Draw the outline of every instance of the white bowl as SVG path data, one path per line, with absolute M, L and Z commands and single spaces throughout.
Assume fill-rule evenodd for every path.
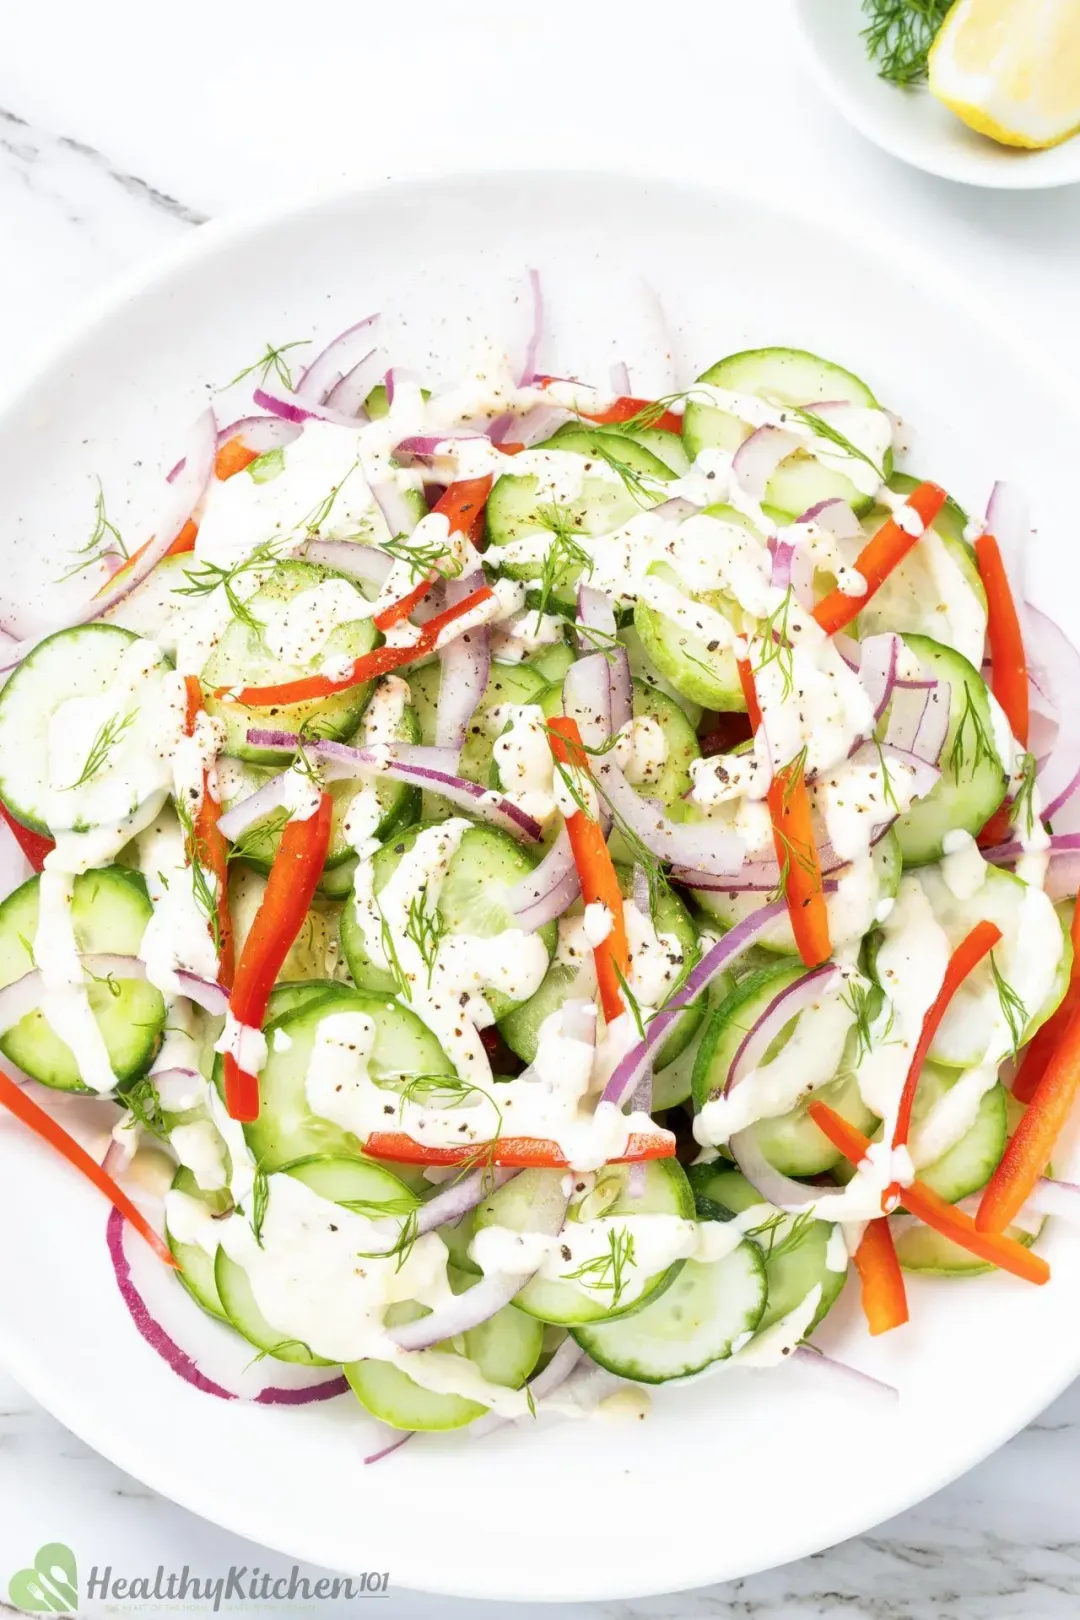
M 388 1569 L 395 1585 L 488 1598 L 604 1599 L 686 1588 L 783 1563 L 865 1530 L 947 1483 L 1023 1426 L 1080 1371 L 1080 1241 L 1060 1226 L 1044 1242 L 1056 1275 L 1042 1290 L 999 1275 L 963 1281 L 911 1280 L 912 1325 L 875 1343 L 865 1335 L 851 1284 L 819 1336 L 823 1346 L 900 1387 L 898 1412 L 808 1368 L 729 1372 L 658 1391 L 648 1422 L 561 1423 L 470 1442 L 468 1435 L 419 1438 L 372 1469 L 360 1463 L 371 1432 L 351 1397 L 297 1411 L 220 1401 L 180 1383 L 139 1337 L 112 1283 L 100 1196 L 8 1119 L 0 1125 L 0 1356 L 20 1383 L 82 1438 L 155 1489 L 241 1535 L 339 1570 Z M 540 267 L 550 312 L 541 365 L 603 378 L 611 359 L 626 359 L 637 391 L 669 388 L 668 347 L 698 370 L 729 351 L 770 342 L 806 346 L 854 367 L 910 427 L 913 467 L 946 483 L 962 502 L 980 506 L 995 476 L 1017 477 L 1034 493 L 1042 542 L 1034 596 L 1080 623 L 1072 487 L 1061 475 L 1079 433 L 1068 384 L 1009 334 L 1008 323 L 907 245 L 828 228 L 815 216 L 742 196 L 617 176 L 499 175 L 386 186 L 201 230 L 94 306 L 0 409 L 0 545 L 7 589 L 57 572 L 50 556 L 83 538 L 98 473 L 133 536 L 150 517 L 150 487 L 207 392 L 275 342 L 335 331 L 377 307 L 392 356 L 434 379 L 451 375 L 479 331 L 517 343 L 526 325 L 523 267 Z M 656 293 L 667 311 L 671 343 L 662 341 Z
M 809 62 L 822 89 L 840 111 L 863 135 L 896 157 L 938 176 L 977 186 L 1006 189 L 1042 189 L 1080 182 L 1080 136 L 1046 151 L 1024 151 L 1003 146 L 971 130 L 922 86 L 905 89 L 881 80 L 867 53 L 862 33 L 867 21 L 860 0 L 789 0 Z

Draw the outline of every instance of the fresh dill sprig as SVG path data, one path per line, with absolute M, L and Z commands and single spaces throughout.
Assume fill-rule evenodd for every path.
M 789 587 L 782 600 L 763 623 L 760 632 L 762 651 L 760 659 L 754 666 L 755 675 L 774 663 L 780 673 L 782 684 L 782 700 L 787 701 L 794 693 L 794 646 L 790 634 L 789 620 L 794 601 L 794 591 Z
M 816 1217 L 812 1211 L 803 1211 L 792 1219 L 781 1210 L 757 1226 L 747 1231 L 745 1235 L 758 1241 L 764 1250 L 765 1262 L 775 1261 L 799 1247 L 815 1223 Z M 788 1229 L 781 1238 L 780 1233 L 789 1222 Z
M 448 931 L 447 925 L 437 906 L 429 908 L 426 885 L 410 901 L 404 934 L 414 944 L 425 966 L 429 989 L 440 946 Z
M 575 537 L 571 520 L 566 511 L 553 501 L 549 506 L 537 509 L 537 519 L 554 537 L 543 558 L 539 583 L 539 602 L 536 610 L 538 628 L 547 609 L 558 578 L 569 567 L 580 567 L 590 576 L 594 570 L 594 560 Z
M 152 1076 L 148 1074 L 141 1077 L 121 1094 L 123 1104 L 142 1128 L 156 1137 L 163 1139 L 168 1137 L 168 1128 L 160 1096 Z
M 353 463 L 329 491 L 294 528 L 294 533 L 302 530 L 305 535 L 310 538 L 319 532 L 329 516 L 343 487 L 360 467 L 359 458 Z
M 874 743 L 877 751 L 882 781 L 883 798 L 886 805 L 896 814 L 900 814 L 900 806 L 894 790 L 891 773 L 889 769 L 881 742 L 875 738 Z
M 802 407 L 785 405 L 784 410 L 797 421 L 809 429 L 817 437 L 827 441 L 850 457 L 862 461 L 874 472 L 880 483 L 886 483 L 884 470 L 868 455 L 830 423 L 812 411 Z
M 338 1200 L 341 1207 L 352 1212 L 374 1219 L 396 1216 L 404 1217 L 401 1228 L 393 1245 L 389 1248 L 370 1251 L 357 1251 L 359 1258 L 385 1258 L 396 1256 L 397 1261 L 396 1270 L 400 1271 L 419 1235 L 418 1228 L 419 1204 L 412 1196 L 382 1200 Z
M 992 741 L 977 707 L 970 687 L 965 687 L 965 706 L 949 755 L 950 768 L 958 781 L 962 780 L 962 774 L 967 767 L 969 781 L 973 778 L 981 763 L 996 758 Z M 971 729 L 971 740 L 967 736 L 969 725 Z
M 663 483 L 647 474 L 639 474 L 612 446 L 627 442 L 624 424 L 613 424 L 609 427 L 593 423 L 579 416 L 579 424 L 590 436 L 589 454 L 597 456 L 617 475 L 628 492 L 640 507 L 646 508 L 656 504 Z
M 863 0 L 863 10 L 869 21 L 863 32 L 868 54 L 877 67 L 879 77 L 905 87 L 925 79 L 929 49 L 951 6 L 953 0 Z
M 617 436 L 632 436 L 635 431 L 644 430 L 654 427 L 663 416 L 676 405 L 684 403 L 691 397 L 691 390 L 668 394 L 652 401 L 645 402 L 637 412 L 617 423 L 605 424 L 590 423 L 586 418 L 581 425 L 588 426 L 590 432 L 606 429 Z
M 83 968 L 92 982 L 105 985 L 113 999 L 118 999 L 122 992 L 120 984 L 112 972 L 102 975 L 95 974 L 88 967 Z
M 402 965 L 392 931 L 386 918 L 380 912 L 380 945 L 383 956 L 387 964 L 387 969 L 395 981 L 396 993 L 411 1002 L 411 985 Z
M 271 567 L 278 562 L 282 541 L 268 540 L 261 543 L 245 558 L 228 568 L 208 561 L 201 562 L 183 572 L 188 583 L 185 587 L 173 587 L 173 594 L 194 598 L 210 596 L 218 588 L 223 589 L 232 617 L 260 637 L 266 626 L 252 612 L 245 601 L 236 594 L 236 581 L 255 570 Z
M 286 807 L 278 807 L 263 820 L 244 830 L 233 843 L 226 853 L 226 861 L 246 858 L 258 852 L 264 841 L 276 837 L 283 829 L 291 815 Z
M 129 559 L 129 553 L 118 529 L 107 517 L 102 484 L 98 477 L 94 527 L 88 540 L 81 546 L 74 548 L 70 554 L 77 559 L 71 568 L 60 576 L 55 583 L 62 583 L 80 573 L 93 564 L 100 562 L 118 550 L 125 561 Z
M 92 742 L 79 777 L 61 791 L 72 791 L 88 783 L 104 769 L 112 754 L 136 719 L 137 710 L 132 710 L 122 715 L 113 715 L 102 724 Z
M 1012 827 L 1020 829 L 1022 837 L 1030 838 L 1036 825 L 1034 794 L 1036 784 L 1037 762 L 1035 755 L 1030 752 L 1024 752 L 1020 757 L 1019 766 L 1020 784 L 1014 796 L 1010 811 Z
M 279 1340 L 272 1346 L 258 1351 L 243 1368 L 244 1372 L 259 1363 L 267 1357 L 279 1357 L 283 1351 L 295 1347 L 301 1349 L 310 1357 L 314 1358 L 311 1348 L 306 1342 L 295 1338 Z
M 644 1041 L 647 1036 L 639 1002 L 630 987 L 626 977 L 617 961 L 612 958 L 612 964 L 618 980 L 621 992 L 628 1006 L 635 1024 L 640 1040 Z
M 287 352 L 301 346 L 309 346 L 312 340 L 294 340 L 277 346 L 267 341 L 264 353 L 254 362 L 240 371 L 229 382 L 222 385 L 223 389 L 233 386 L 256 372 L 260 374 L 259 380 L 264 383 L 272 370 L 282 386 L 291 392 L 294 388 L 290 365 L 284 358 Z
M 413 545 L 404 537 L 395 537 L 380 544 L 379 549 L 393 559 L 407 564 L 413 583 L 433 573 L 439 573 L 445 578 L 458 578 L 462 574 L 464 565 L 460 558 L 455 557 L 449 547 L 433 541 Z
M 997 965 L 995 953 L 991 951 L 990 956 L 990 964 L 994 985 L 998 996 L 1002 1014 L 1009 1031 L 1012 1058 L 1017 1056 L 1028 1022 L 1029 1017 L 1025 1004 L 1011 984 L 1004 978 Z
M 635 1265 L 634 1239 L 626 1227 L 617 1229 L 613 1228 L 608 1233 L 609 1253 L 584 1262 L 572 1271 L 562 1273 L 569 1280 L 579 1281 L 586 1288 L 597 1291 L 610 1291 L 612 1309 L 617 1305 L 628 1283 L 627 1270 Z
M 251 1210 L 251 1230 L 259 1247 L 263 1248 L 262 1231 L 269 1199 L 269 1177 L 260 1164 L 255 1167 L 252 1189 Z
M 872 1023 L 873 1014 L 872 1009 L 876 988 L 860 977 L 851 977 L 841 998 L 853 1014 L 856 1043 L 855 1064 L 860 1064 L 871 1051 L 873 1042 Z
M 578 622 L 574 625 L 575 634 L 590 645 L 594 650 L 603 654 L 610 664 L 622 646 L 617 634 Z
M 180 798 L 176 799 L 176 812 L 183 834 L 185 860 L 191 873 L 192 891 L 197 906 L 205 918 L 214 943 L 215 953 L 220 956 L 222 944 L 222 936 L 217 894 L 213 878 L 202 861 L 193 817 L 189 806 Z

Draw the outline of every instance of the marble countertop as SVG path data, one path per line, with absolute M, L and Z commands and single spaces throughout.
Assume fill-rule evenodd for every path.
M 867 145 L 820 100 L 799 57 L 784 0 L 723 1 L 646 13 L 638 0 L 620 9 L 551 0 L 539 12 L 478 0 L 465 8 L 419 0 L 395 16 L 341 0 L 308 0 L 303 9 L 269 0 L 254 10 L 192 0 L 169 14 L 140 0 L 56 1 L 6 16 L 0 69 L 0 354 L 9 368 L 31 362 L 35 347 L 107 278 L 207 219 L 242 205 L 343 180 L 493 166 L 614 165 L 708 180 L 734 173 L 778 197 L 792 191 L 856 220 L 871 237 L 877 223 L 902 231 L 961 270 L 1062 363 L 1080 366 L 1075 286 L 1080 256 L 1080 189 L 1027 194 L 968 191 L 909 170 Z M 875 1532 L 790 1567 L 689 1595 L 564 1609 L 567 1620 L 716 1616 L 760 1620 L 1046 1620 L 1075 1615 L 1080 1603 L 1080 1384 L 1011 1444 L 955 1485 Z M 82 1559 L 129 1569 L 221 1569 L 243 1563 L 280 1573 L 288 1564 L 187 1514 L 98 1458 L 0 1374 L 0 1579 L 30 1559 L 43 1540 L 62 1539 L 81 1549 Z M 379 1601 L 394 1620 L 456 1620 L 489 1612 L 524 1620 L 552 1610 L 437 1599 L 397 1590 Z M 72 1378 L 88 1352 L 73 1335 Z M 326 1602 L 316 1612 L 335 1620 L 349 1605 Z

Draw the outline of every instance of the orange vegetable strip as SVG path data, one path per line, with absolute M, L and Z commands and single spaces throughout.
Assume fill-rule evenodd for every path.
M 854 1262 L 861 1282 L 861 1301 L 871 1335 L 876 1336 L 903 1325 L 910 1319 L 903 1274 L 898 1261 L 888 1220 L 884 1216 L 869 1222 L 854 1256 Z
M 991 689 L 1007 717 L 1013 735 L 1023 748 L 1027 747 L 1030 720 L 1028 670 L 1019 618 L 997 540 L 992 534 L 984 533 L 975 542 L 976 559 L 987 598 L 988 616 L 988 636 L 992 666 Z
M 483 510 L 493 483 L 492 474 L 475 479 L 459 481 L 448 486 L 431 511 L 448 516 L 450 533 L 467 533 L 474 544 L 478 544 L 483 534 Z M 439 576 L 438 569 L 429 573 L 406 595 L 380 612 L 374 619 L 375 627 L 384 632 L 407 617 L 425 596 Z
M 316 812 L 309 818 L 286 822 L 261 902 L 240 955 L 230 999 L 230 1011 L 236 1024 L 261 1029 L 269 997 L 288 952 L 303 927 L 324 863 L 330 840 L 333 801 L 329 793 L 323 792 Z M 249 1122 L 259 1117 L 259 1078 L 242 1069 L 233 1053 L 227 1052 L 224 1061 L 225 1097 L 228 1112 L 233 1118 Z
M 836 589 L 814 607 L 814 619 L 829 635 L 841 630 L 858 615 L 892 572 L 914 546 L 939 513 L 947 498 L 945 491 L 935 484 L 925 481 L 906 497 L 905 505 L 917 514 L 922 524 L 918 533 L 911 535 L 892 518 L 888 519 L 860 552 L 854 567 L 867 581 L 867 590 L 854 597 Z
M 426 622 L 414 644 L 401 647 L 382 646 L 358 658 L 349 674 L 337 680 L 324 676 L 310 676 L 266 687 L 245 687 L 234 697 L 232 688 L 220 688 L 215 693 L 216 698 L 262 706 L 279 706 L 333 694 L 387 673 L 435 650 L 438 635 L 449 624 L 470 612 L 494 595 L 492 590 L 485 586 Z
M 773 827 L 776 857 L 782 872 L 786 871 L 784 887 L 793 933 L 801 957 L 806 966 L 818 966 L 832 954 L 828 913 L 818 852 L 815 842 L 810 801 L 801 759 L 777 771 L 766 795 Z M 761 723 L 761 713 L 749 661 L 739 660 L 738 670 L 749 716 L 756 732 Z
M 957 1207 L 948 1203 L 923 1183 L 917 1180 L 902 1190 L 903 1206 L 915 1217 L 979 1258 L 1027 1281 L 1041 1285 L 1050 1279 L 1050 1269 L 1045 1260 L 1033 1254 L 1019 1242 L 1006 1236 L 977 1229 L 976 1222 Z M 868 1138 L 822 1101 L 810 1101 L 809 1113 L 823 1133 L 852 1164 L 858 1165 L 865 1158 L 871 1144 Z
M 251 450 L 243 442 L 242 437 L 236 436 L 220 446 L 215 457 L 215 475 L 219 481 L 225 481 L 244 470 L 260 457 L 261 452 Z
M 1071 925 L 1071 939 L 1074 952 L 1069 985 L 1062 1002 L 1051 1017 L 1039 1029 L 1028 1046 L 1012 1087 L 1013 1096 L 1022 1103 L 1029 1104 L 1033 1099 L 1038 1086 L 1065 1033 L 1073 1013 L 1080 1005 L 1080 901 L 1074 907 Z
M 427 1146 L 400 1132 L 374 1132 L 366 1141 L 363 1152 L 369 1157 L 402 1163 L 450 1166 L 477 1163 L 488 1163 L 501 1167 L 525 1168 L 532 1167 L 565 1168 L 568 1163 L 557 1143 L 551 1140 L 520 1137 L 499 1138 L 493 1143 L 444 1148 Z M 675 1138 L 669 1131 L 658 1130 L 646 1133 L 632 1132 L 625 1152 L 609 1162 L 626 1163 L 673 1157 L 675 1151 Z
M 655 404 L 655 402 L 628 396 L 621 396 L 602 412 L 581 412 L 586 420 L 605 425 L 622 423 L 636 417 Z M 683 426 L 682 418 L 674 412 L 666 410 L 648 425 L 663 431 L 681 435 Z
M 166 1244 L 123 1190 L 78 1142 L 22 1088 L 0 1070 L 0 1103 L 52 1147 L 99 1190 L 144 1239 L 164 1263 L 174 1268 L 178 1265 Z
M 948 1008 L 962 983 L 1002 938 L 1001 930 L 993 923 L 983 919 L 974 927 L 952 953 L 939 991 L 924 1016 L 920 1033 L 907 1072 L 895 1123 L 892 1145 L 895 1149 L 906 1145 L 909 1137 L 913 1106 L 920 1076 L 930 1047 Z M 893 1182 L 885 1195 L 890 1203 L 900 1192 L 899 1184 Z
M 601 824 L 578 809 L 565 821 L 585 904 L 603 902 L 611 917 L 611 931 L 593 950 L 599 992 L 605 1020 L 610 1024 L 625 1011 L 621 986 L 629 974 L 629 950 L 624 918 L 622 895 Z M 588 764 L 577 723 L 572 717 L 556 716 L 547 722 L 552 752 L 556 762 L 588 773 Z

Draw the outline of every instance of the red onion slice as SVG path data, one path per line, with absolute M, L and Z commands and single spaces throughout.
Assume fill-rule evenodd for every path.
M 392 568 L 393 560 L 376 546 L 345 540 L 316 540 L 307 541 L 299 554 L 307 560 L 321 564 L 378 589 L 382 587 Z
M 519 386 L 526 386 L 535 380 L 540 345 L 543 337 L 545 309 L 543 291 L 539 271 L 534 268 L 529 268 L 528 272 L 533 308 L 532 326 L 519 379 Z
M 596 775 L 600 790 L 618 819 L 625 823 L 658 859 L 705 871 L 713 877 L 739 873 L 747 850 L 743 839 L 713 824 L 674 823 L 667 818 L 657 803 L 639 795 L 609 754 L 598 759 Z
M 303 428 L 274 416 L 248 416 L 237 420 L 219 429 L 217 435 L 217 449 L 236 439 L 241 439 L 247 449 L 260 456 L 274 449 L 283 448 L 299 438 Z M 181 458 L 166 475 L 168 483 L 173 483 L 186 466 L 186 458 Z
M 1071 899 L 1080 891 L 1080 834 L 1060 834 L 1051 836 L 1049 848 L 1049 861 L 1044 889 L 1052 901 Z M 988 863 L 1001 867 L 1014 868 L 1025 852 L 1023 844 L 1015 840 L 984 851 Z
M 347 328 L 328 343 L 301 373 L 295 388 L 297 397 L 319 404 L 324 401 L 331 390 L 350 370 L 354 369 L 362 351 L 366 351 L 364 358 L 370 358 L 369 346 L 372 332 L 379 319 L 379 313 L 374 313 Z M 383 368 L 380 364 L 380 376 Z
M 391 774 L 390 765 L 398 762 L 449 770 L 457 764 L 454 751 L 407 744 L 395 744 L 389 762 L 384 753 L 375 750 L 351 749 L 349 758 L 342 763 L 328 762 L 325 773 L 328 780 L 340 780 L 355 776 Z M 219 828 L 231 843 L 262 819 L 287 803 L 288 769 L 272 777 L 253 793 L 230 808 L 219 820 Z M 258 735 L 282 738 L 282 742 L 262 745 L 295 749 L 298 739 L 290 733 L 258 733 Z M 309 743 L 304 745 L 308 754 L 314 751 Z
M 736 925 L 700 959 L 684 984 L 650 1022 L 644 1039 L 628 1051 L 620 1061 L 604 1089 L 601 1100 L 621 1107 L 631 1095 L 644 1068 L 683 1008 L 702 993 L 715 977 L 741 956 L 777 918 L 786 913 L 786 901 L 778 900 L 763 907 Z
M 1060 723 L 1057 744 L 1045 769 L 1039 776 L 1038 783 L 1043 802 L 1042 816 L 1051 820 L 1080 787 L 1080 706 L 1075 699 L 1080 686 L 1080 654 L 1053 620 L 1029 604 L 1027 609 L 1032 633 L 1027 650 L 1040 690 L 1048 691 L 1053 700 Z
M 391 477 L 369 481 L 369 489 L 384 518 L 392 537 L 411 534 L 418 524 L 419 517 L 414 505 L 408 499 L 395 478 Z
M 262 409 L 290 422 L 301 424 L 312 420 L 324 422 L 355 430 L 358 426 L 356 418 L 310 399 L 302 398 L 294 392 L 284 387 L 279 387 L 272 391 L 263 385 L 254 391 L 254 402 Z
M 407 1431 L 398 1434 L 379 1449 L 363 1458 L 363 1464 L 368 1465 L 377 1463 L 396 1451 L 408 1441 L 415 1437 L 416 1431 Z
M 602 748 L 612 734 L 611 698 L 607 659 L 603 653 L 592 653 L 575 661 L 567 670 L 563 682 L 562 694 L 564 713 L 576 721 L 586 748 Z
M 165 507 L 157 523 L 154 535 L 131 565 L 124 570 L 119 583 L 105 594 L 96 596 L 64 621 L 29 638 L 0 649 L 0 674 L 15 667 L 46 637 L 61 629 L 73 628 L 102 618 L 130 595 L 148 576 L 167 553 L 183 527 L 198 507 L 212 476 L 217 445 L 217 431 L 213 410 L 208 408 L 193 424 L 182 469 L 168 489 Z
M 730 1067 L 724 1091 L 728 1093 L 761 1065 L 768 1049 L 790 1022 L 818 1001 L 825 999 L 839 989 L 843 983 L 843 973 L 829 963 L 813 970 L 775 996 L 742 1040 Z
M 39 1007 L 45 989 L 40 969 L 33 969 L 0 990 L 0 1034 L 12 1028 L 25 1016 Z M 100 953 L 89 953 L 79 956 L 80 964 L 93 979 L 123 978 L 146 980 L 146 965 L 138 957 Z M 220 985 L 180 969 L 177 974 L 185 996 L 214 1015 L 224 1015 L 228 1004 L 228 994 Z
M 866 1395 L 881 1399 L 893 1404 L 900 1400 L 900 1392 L 896 1387 L 824 1354 L 808 1344 L 800 1344 L 795 1347 L 788 1359 L 807 1367 L 812 1367 L 822 1373 L 833 1377 L 839 1386 L 841 1382 L 853 1393 L 860 1391 Z
M 535 1403 L 553 1393 L 564 1384 L 586 1353 L 569 1334 L 558 1347 L 543 1370 L 527 1381 L 527 1387 Z M 469 1435 L 474 1438 L 482 1438 L 496 1430 L 524 1420 L 508 1419 L 492 1411 L 469 1426 Z
M 486 1198 L 492 1191 L 520 1174 L 520 1170 L 484 1167 L 473 1171 L 462 1179 L 454 1181 L 420 1207 L 417 1213 L 415 1230 L 419 1237 L 441 1225 L 457 1222 Z
M 441 672 L 436 719 L 436 745 L 458 753 L 464 744 L 467 728 L 487 688 L 491 665 L 491 626 L 484 625 L 468 631 L 451 641 L 438 652 Z M 481 572 L 466 577 L 447 581 L 447 602 L 451 607 L 463 600 L 485 582 Z
M 1024 1206 L 1025 1211 L 1040 1215 L 1058 1217 L 1073 1223 L 1080 1221 L 1080 1185 L 1069 1181 L 1063 1181 L 1043 1175 Z
M 875 722 L 879 720 L 887 708 L 896 685 L 899 653 L 901 644 L 898 634 L 889 632 L 870 636 L 861 644 L 862 654 L 859 669 L 861 683 L 873 706 Z
M 783 460 L 800 448 L 801 441 L 795 434 L 774 426 L 764 426 L 753 431 L 735 453 L 732 469 L 739 486 L 745 495 L 760 501 L 765 495 L 768 483 Z
M 853 539 L 863 534 L 861 522 L 847 502 L 835 497 L 818 503 L 805 511 L 795 522 L 799 525 L 813 524 L 829 533 L 838 540 Z
M 819 1218 L 829 1220 L 831 1209 L 850 1217 L 850 1204 L 845 1202 L 847 1189 L 832 1190 L 805 1184 L 776 1170 L 761 1151 L 753 1127 L 732 1135 L 728 1146 L 737 1166 L 764 1201 L 790 1212 L 796 1212 L 812 1204 Z
M 555 842 L 539 865 L 509 892 L 507 903 L 518 927 L 525 932 L 533 932 L 559 918 L 580 895 L 580 884 L 565 824 L 560 829 Z
M 617 632 L 616 618 L 610 596 L 605 592 L 583 583 L 578 585 L 577 598 L 577 617 L 579 624 L 595 631 L 602 637 L 615 637 Z M 578 636 L 579 645 L 586 653 L 594 650 L 595 644 L 586 636 Z

